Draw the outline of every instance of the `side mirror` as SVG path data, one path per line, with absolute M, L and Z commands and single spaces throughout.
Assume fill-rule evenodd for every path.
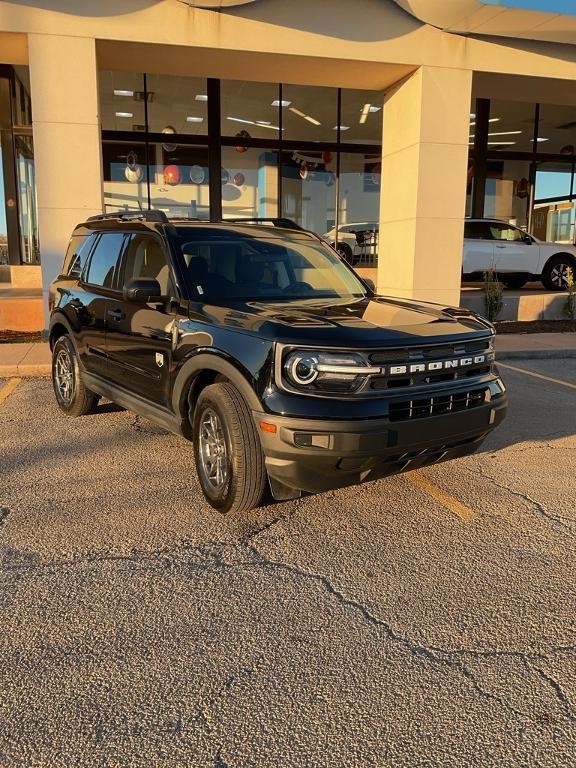
M 369 290 L 376 294 L 376 288 L 375 284 L 372 279 L 368 278 L 363 278 L 363 279 L 364 284 L 369 288 Z
M 161 302 L 163 299 L 159 282 L 155 279 L 149 278 L 135 278 L 130 280 L 124 285 L 123 292 L 123 297 L 125 301 L 130 301 L 144 304 L 152 302 Z
M 528 233 L 524 234 L 523 239 L 526 244 L 533 244 L 533 239 Z

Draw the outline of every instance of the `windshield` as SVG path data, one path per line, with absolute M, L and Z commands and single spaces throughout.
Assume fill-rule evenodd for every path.
M 271 232 L 265 236 L 229 230 L 190 227 L 179 229 L 178 234 L 188 284 L 193 294 L 204 301 L 241 300 L 287 301 L 293 299 L 351 299 L 365 296 L 367 290 L 352 271 L 345 266 L 331 249 L 318 241 L 303 237 Z

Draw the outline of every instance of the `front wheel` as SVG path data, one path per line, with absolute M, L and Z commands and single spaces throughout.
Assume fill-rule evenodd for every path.
M 267 477 L 261 445 L 250 411 L 241 395 L 233 385 L 227 382 L 212 384 L 204 389 L 199 396 L 193 419 L 193 441 L 197 474 L 205 497 L 212 507 L 223 514 L 246 511 L 260 505 L 265 491 Z
M 573 279 L 576 279 L 575 268 L 575 261 L 568 255 L 560 254 L 550 259 L 544 268 L 542 275 L 542 281 L 544 285 L 548 290 L 555 291 L 565 290 L 568 285 L 568 277 L 571 269 Z
M 100 397 L 86 388 L 82 380 L 82 376 L 74 346 L 68 336 L 61 336 L 54 344 L 52 355 L 52 381 L 57 402 L 60 409 L 70 416 L 76 417 L 93 413 Z

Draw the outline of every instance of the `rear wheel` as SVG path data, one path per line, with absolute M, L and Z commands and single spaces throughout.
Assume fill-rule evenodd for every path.
M 569 270 L 572 270 L 572 277 L 576 279 L 574 258 L 567 254 L 560 254 L 550 259 L 544 268 L 542 275 L 542 281 L 545 287 L 549 290 L 555 291 L 566 290 L 568 283 Z
M 527 282 L 526 278 L 518 277 L 501 277 L 500 279 L 505 287 L 509 289 L 516 290 L 522 288 Z
M 94 412 L 100 396 L 86 388 L 82 380 L 82 376 L 74 346 L 68 336 L 62 336 L 55 342 L 52 354 L 52 382 L 58 406 L 68 415 L 73 417 L 85 415 Z
M 200 395 L 194 412 L 193 440 L 197 473 L 204 495 L 213 508 L 224 514 L 245 511 L 260 505 L 266 486 L 267 477 L 261 445 L 250 411 L 241 395 L 233 385 L 227 382 L 213 384 L 205 388 Z
M 334 246 L 337 251 L 340 255 L 348 264 L 353 265 L 355 261 L 351 247 L 346 243 L 340 242 Z

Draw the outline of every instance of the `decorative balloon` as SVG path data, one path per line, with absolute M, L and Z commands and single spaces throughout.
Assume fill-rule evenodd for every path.
M 228 170 L 222 167 L 221 172 L 221 183 L 224 185 L 228 183 L 230 179 L 230 174 Z
M 141 181 L 143 176 L 142 168 L 138 163 L 137 155 L 132 149 L 127 156 L 126 167 L 124 171 L 125 178 L 132 183 L 137 183 Z
M 245 177 L 243 173 L 239 172 L 234 175 L 233 180 L 234 184 L 239 187 L 245 184 Z
M 164 178 L 164 183 L 171 186 L 175 186 L 179 184 L 181 179 L 180 171 L 178 166 L 174 165 L 169 165 L 164 168 L 163 176 Z
M 189 176 L 192 183 L 197 184 L 202 184 L 205 179 L 205 173 L 204 168 L 198 165 L 193 165 L 190 170 Z
M 168 125 L 162 129 L 162 134 L 176 134 L 176 129 L 172 126 Z M 177 145 L 173 144 L 162 144 L 163 149 L 167 152 L 174 152 Z
M 242 130 L 236 134 L 236 138 L 250 139 L 251 137 L 248 131 Z M 235 151 L 239 153 L 243 153 L 248 151 L 248 147 L 240 145 L 235 147 Z
M 333 157 L 331 152 L 329 151 L 324 151 L 322 154 L 322 158 L 325 165 L 327 165 L 332 162 Z

